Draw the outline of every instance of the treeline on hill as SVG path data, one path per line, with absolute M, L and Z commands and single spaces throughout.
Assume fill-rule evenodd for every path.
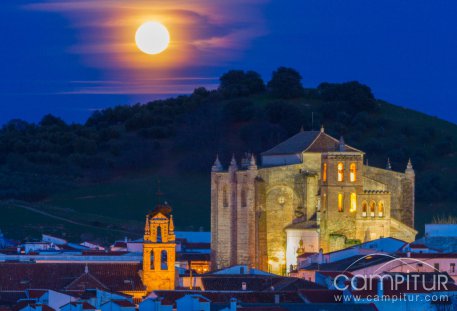
M 13 119 L 0 129 L 0 198 L 39 200 L 54 192 L 66 189 L 76 184 L 108 180 L 121 173 L 165 169 L 172 174 L 207 174 L 217 152 L 226 163 L 232 153 L 252 152 L 259 153 L 294 134 L 302 127 L 318 129 L 324 123 L 327 132 L 335 136 L 343 135 L 348 143 L 365 151 L 370 164 L 384 167 L 388 156 L 396 170 L 402 171 L 410 156 L 418 174 L 417 199 L 422 202 L 457 200 L 456 182 L 447 173 L 456 172 L 457 165 L 448 165 L 450 159 L 455 162 L 457 134 L 455 125 L 412 111 L 400 108 L 376 99 L 368 86 L 355 82 L 337 84 L 323 83 L 313 90 L 302 87 L 300 74 L 295 69 L 280 67 L 274 73 L 266 85 L 257 72 L 232 70 L 221 76 L 219 89 L 210 91 L 199 87 L 190 95 L 128 106 L 119 106 L 95 112 L 84 124 L 68 124 L 54 115 L 45 115 L 38 124 Z

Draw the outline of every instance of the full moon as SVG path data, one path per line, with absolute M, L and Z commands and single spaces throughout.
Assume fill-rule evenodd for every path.
M 150 21 L 144 23 L 137 29 L 135 37 L 136 44 L 139 50 L 147 54 L 152 54 L 150 55 L 158 54 L 166 50 L 169 44 L 170 40 L 170 35 L 166 27 L 162 24 L 158 22 Z

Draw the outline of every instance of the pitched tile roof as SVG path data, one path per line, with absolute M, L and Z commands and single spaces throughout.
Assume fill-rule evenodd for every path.
M 205 290 L 220 291 L 241 291 L 244 282 L 246 286 L 246 291 L 271 291 L 272 286 L 276 290 L 286 291 L 304 288 L 323 288 L 315 283 L 299 278 L 284 277 L 276 276 L 254 275 L 208 275 L 200 277 Z
M 344 302 L 340 299 L 340 300 L 336 299 L 336 297 L 340 297 L 344 293 L 341 291 L 336 290 L 320 289 L 310 289 L 312 290 L 307 289 L 305 290 L 300 290 L 299 293 L 304 297 L 307 302 L 312 303 L 340 303 Z
M 109 290 L 114 291 L 145 290 L 139 275 L 141 268 L 140 263 L 92 263 L 88 264 L 88 271 L 92 277 L 84 277 L 86 264 L 82 263 L 6 263 L 4 262 L 0 264 L 0 291 L 23 291 L 31 287 L 63 291 L 72 284 L 76 286 L 75 280 L 88 281 L 87 286 L 93 286 L 94 282 L 104 284 Z M 77 288 L 71 287 L 72 290 L 78 290 Z M 85 289 L 81 288 L 79 290 L 83 291 Z
M 131 307 L 135 308 L 137 306 L 131 302 L 127 300 L 112 300 L 107 302 L 104 304 L 111 302 L 121 307 Z
M 295 154 L 303 152 L 332 152 L 339 151 L 339 141 L 324 132 L 316 131 L 301 131 L 270 149 L 262 153 L 262 155 L 274 155 Z M 348 145 L 345 145 L 345 151 L 350 152 L 361 152 L 361 151 Z
M 381 255 L 375 255 L 369 256 L 358 255 L 330 263 L 319 264 L 317 263 L 313 263 L 307 266 L 303 267 L 304 270 L 329 271 L 355 271 L 360 269 L 369 267 L 375 265 L 381 264 L 392 260 L 392 258 L 387 256 Z
M 198 294 L 208 299 L 213 303 L 229 303 L 231 298 L 236 298 L 238 302 L 249 303 L 275 303 L 275 295 L 279 295 L 280 301 L 286 303 L 302 303 L 304 302 L 297 291 L 281 292 L 245 292 L 237 291 L 225 292 L 203 291 L 154 291 L 154 294 L 158 297 L 163 298 L 162 303 L 165 305 L 175 305 L 175 301 L 187 295 Z

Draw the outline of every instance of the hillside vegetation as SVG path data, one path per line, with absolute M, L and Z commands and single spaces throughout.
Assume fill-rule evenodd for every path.
M 0 200 L 16 199 L 36 203 L 59 214 L 67 214 L 103 229 L 116 228 L 111 237 L 122 237 L 121 230 L 132 232 L 133 237 L 140 231 L 145 212 L 154 206 L 158 178 L 166 199 L 173 203 L 176 222 L 181 229 L 209 229 L 209 171 L 217 152 L 225 165 L 233 152 L 239 157 L 245 152 L 260 153 L 296 133 L 300 128 L 317 129 L 323 124 L 327 133 L 337 137 L 343 135 L 347 143 L 366 152 L 369 165 L 384 167 L 389 157 L 394 170 L 403 171 L 410 157 L 416 171 L 417 191 L 416 228 L 421 230 L 424 222 L 431 221 L 434 215 L 457 215 L 452 205 L 457 199 L 457 125 L 376 99 L 368 86 L 355 82 L 339 84 L 322 83 L 315 89 L 302 88 L 300 75 L 291 68 L 279 68 L 266 85 L 256 72 L 231 71 L 222 76 L 219 89 L 211 91 L 199 87 L 190 95 L 129 106 L 119 106 L 95 112 L 84 124 L 68 124 L 53 115 L 47 115 L 37 124 L 13 119 L 0 129 Z M 27 224 L 28 235 L 51 231 L 76 239 L 82 236 L 96 238 L 104 235 L 103 231 L 70 225 L 23 210 L 12 205 L 3 204 L 0 225 L 3 231 L 17 237 L 23 234 L 19 224 Z

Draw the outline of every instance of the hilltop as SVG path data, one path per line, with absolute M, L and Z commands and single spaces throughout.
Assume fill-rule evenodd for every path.
M 177 226 L 181 229 L 209 229 L 209 173 L 216 154 L 220 155 L 222 162 L 226 165 L 233 152 L 239 159 L 244 152 L 260 153 L 297 132 L 300 128 L 317 129 L 323 124 L 330 135 L 337 137 L 342 135 L 347 143 L 366 152 L 370 166 L 385 167 L 389 157 L 394 171 L 403 171 L 410 157 L 416 171 L 416 228 L 422 230 L 423 224 L 437 215 L 456 215 L 452 203 L 457 200 L 457 125 L 422 113 L 394 105 L 375 98 L 368 86 L 355 82 L 337 84 L 323 83 L 314 89 L 306 89 L 301 86 L 299 74 L 292 69 L 279 68 L 266 86 L 256 72 L 232 71 L 222 76 L 220 89 L 211 91 L 199 87 L 190 95 L 128 106 L 119 106 L 95 112 L 84 124 L 68 124 L 53 115 L 46 115 L 37 125 L 20 120 L 10 120 L 0 131 L 0 197 L 3 201 L 1 208 L 0 227 L 5 233 L 18 238 L 26 235 L 31 238 L 42 232 L 64 235 L 71 239 L 85 239 L 119 238 L 125 235 L 135 236 L 140 233 L 145 212 L 153 207 L 156 201 L 157 179 L 166 199 L 173 205 Z M 62 220 L 60 216 L 88 225 L 83 227 Z M 10 202 L 12 198 L 23 202 Z M 31 209 L 23 209 L 24 203 Z

